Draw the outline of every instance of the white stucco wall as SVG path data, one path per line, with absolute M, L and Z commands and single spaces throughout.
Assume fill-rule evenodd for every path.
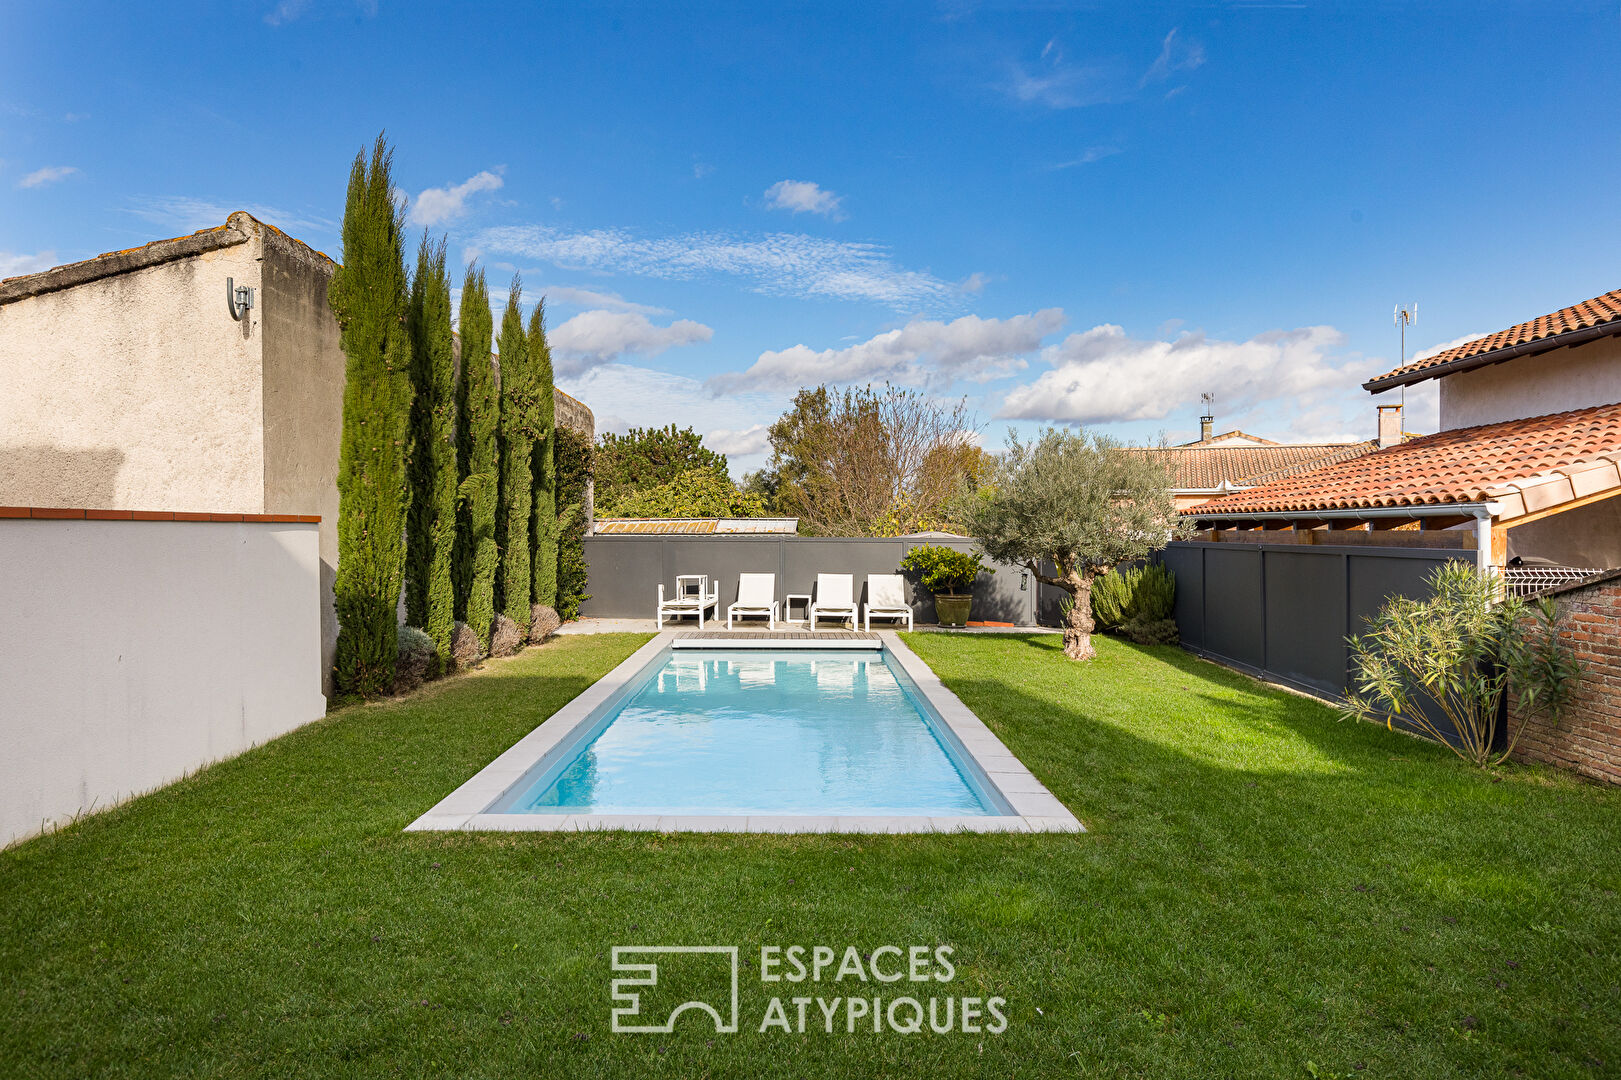
M 1442 377 L 1440 381 L 1440 430 L 1447 430 L 1621 402 L 1621 338 L 1611 336 L 1572 348 L 1560 349 Z
M 322 716 L 318 530 L 316 524 L 0 520 L 0 778 L 0 846 L 166 784 L 208 763 L 228 757 Z
M 247 327 L 231 318 L 225 302 L 225 279 L 260 288 L 259 243 L 255 240 L 0 305 L 0 505 L 250 513 L 263 513 L 265 473 L 259 308 Z

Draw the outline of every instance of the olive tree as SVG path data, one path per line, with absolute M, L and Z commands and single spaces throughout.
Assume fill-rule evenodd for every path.
M 1094 658 L 1090 594 L 1093 580 L 1121 563 L 1143 558 L 1189 531 L 1175 509 L 1168 468 L 1143 454 L 1132 452 L 1107 437 L 1051 428 L 1027 444 L 1010 431 L 1009 447 L 997 463 L 991 482 L 963 501 L 960 520 L 990 558 L 999 563 L 1022 566 L 1042 582 L 1059 587 L 1071 595 L 1064 632 L 1064 655 L 1078 661 Z

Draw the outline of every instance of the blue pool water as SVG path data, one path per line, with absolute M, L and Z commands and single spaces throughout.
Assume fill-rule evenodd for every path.
M 582 737 L 541 761 L 492 808 L 495 812 L 605 814 L 779 814 L 972 816 L 1009 812 L 966 761 L 951 735 L 902 673 L 887 663 L 882 652 L 748 651 L 672 650 L 600 716 L 582 726 Z

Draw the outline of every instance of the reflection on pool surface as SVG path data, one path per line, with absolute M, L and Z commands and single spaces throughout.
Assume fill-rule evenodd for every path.
M 928 712 L 905 675 L 887 663 L 882 652 L 694 651 L 669 652 L 614 706 L 585 726 L 584 737 L 536 764 L 491 810 L 510 813 L 675 814 L 775 814 L 975 816 L 1012 812 L 959 753 L 945 725 Z

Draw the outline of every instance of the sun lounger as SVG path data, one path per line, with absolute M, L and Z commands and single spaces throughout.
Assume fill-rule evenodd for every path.
M 874 574 L 868 576 L 867 602 L 864 606 L 864 629 L 871 632 L 871 618 L 904 619 L 907 631 L 913 629 L 913 611 L 905 601 L 903 577 L 897 574 Z
M 848 574 L 819 574 L 817 578 L 815 597 L 810 607 L 808 627 L 811 631 L 816 630 L 818 620 L 836 618 L 850 621 L 853 626 L 857 620 L 857 611 L 853 596 L 853 576 Z
M 727 629 L 732 630 L 734 617 L 751 616 L 765 616 L 768 620 L 768 629 L 773 630 L 778 617 L 779 604 L 774 597 L 775 574 L 770 573 L 742 573 L 739 577 L 738 600 L 727 607 Z

